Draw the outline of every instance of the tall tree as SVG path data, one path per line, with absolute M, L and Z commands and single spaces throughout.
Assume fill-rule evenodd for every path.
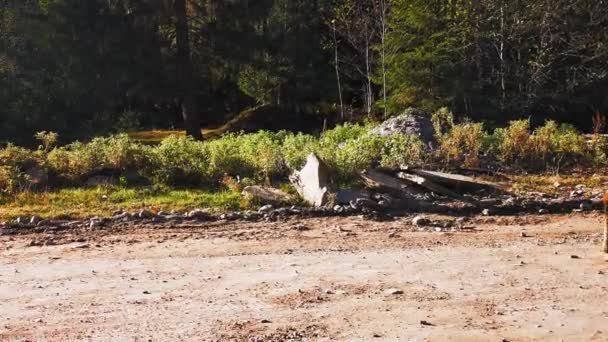
M 200 119 L 197 106 L 197 101 L 194 90 L 193 75 L 194 70 L 191 57 L 188 18 L 186 0 L 175 0 L 174 5 L 176 21 L 175 19 L 175 25 L 177 52 L 177 78 L 179 86 L 179 95 L 181 99 L 181 109 L 187 134 L 197 140 L 203 140 L 200 124 Z

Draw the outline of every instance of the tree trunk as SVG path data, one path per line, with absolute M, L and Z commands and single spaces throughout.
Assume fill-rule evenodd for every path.
M 336 32 L 335 23 L 332 24 L 333 28 L 334 51 L 335 57 L 335 70 L 336 74 L 338 91 L 339 95 L 340 107 L 341 119 L 343 122 L 345 118 L 344 114 L 344 110 L 342 92 L 340 76 L 339 67 L 339 62 L 338 45 L 336 36 Z
M 200 120 L 193 87 L 193 73 L 194 71 L 191 58 L 189 36 L 188 22 L 186 6 L 186 0 L 175 0 L 174 7 L 176 18 L 175 28 L 176 32 L 177 56 L 177 70 L 179 93 L 181 104 L 182 115 L 187 135 L 192 137 L 197 140 L 202 140 L 203 138 L 200 127 Z
M 386 60 L 385 62 L 386 56 L 385 46 L 386 28 L 386 5 L 385 0 L 381 0 L 381 46 L 382 60 L 383 96 L 384 116 L 384 120 L 388 119 L 387 118 L 387 92 L 386 85 L 387 81 L 386 80 Z

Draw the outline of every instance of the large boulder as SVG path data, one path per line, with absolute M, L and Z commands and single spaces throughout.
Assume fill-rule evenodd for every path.
M 421 141 L 427 145 L 434 144 L 435 142 L 435 131 L 428 114 L 418 109 L 411 108 L 398 115 L 387 120 L 377 127 L 372 130 L 371 133 L 383 136 L 398 134 L 413 135 L 419 137 Z
M 311 205 L 319 207 L 326 205 L 329 201 L 329 196 L 331 184 L 331 176 L 329 167 L 318 157 L 313 153 L 308 156 L 306 164 L 300 171 L 295 171 L 290 177 L 291 182 L 303 200 Z

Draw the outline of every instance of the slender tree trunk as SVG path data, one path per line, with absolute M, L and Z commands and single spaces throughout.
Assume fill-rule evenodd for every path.
M 501 94 L 501 100 L 500 102 L 501 112 L 504 112 L 506 99 L 505 71 L 504 47 L 505 43 L 504 44 L 505 38 L 505 25 L 504 6 L 504 2 L 501 2 L 500 13 L 500 46 L 499 50 L 500 50 L 499 54 L 500 62 L 500 72 Z
M 383 88 L 383 95 L 384 117 L 385 121 L 387 117 L 387 101 L 386 78 L 386 72 L 385 55 L 386 57 L 385 48 L 386 24 L 385 19 L 386 21 L 386 5 L 385 0 L 381 0 L 381 30 L 382 28 L 381 35 L 381 50 L 382 66 Z
M 368 117 L 371 113 L 372 109 L 372 105 L 373 99 L 372 101 L 371 78 L 370 55 L 369 53 L 370 49 L 370 37 L 368 31 L 366 31 L 365 42 L 366 46 L 365 47 L 366 71 L 367 85 L 367 98 L 366 96 L 367 111 Z
M 187 13 L 186 6 L 186 0 L 175 0 L 174 7 L 176 18 L 175 28 L 176 32 L 177 56 L 177 68 L 182 115 L 187 135 L 199 140 L 203 139 L 200 126 L 200 120 L 194 92 L 193 75 L 194 70 L 193 68 L 190 50 L 189 34 Z
M 340 105 L 341 120 L 344 121 L 345 117 L 344 114 L 344 110 L 342 92 L 340 76 L 339 69 L 339 61 L 338 46 L 337 42 L 336 33 L 335 22 L 332 26 L 333 30 L 333 34 L 335 59 L 335 69 L 337 81 Z

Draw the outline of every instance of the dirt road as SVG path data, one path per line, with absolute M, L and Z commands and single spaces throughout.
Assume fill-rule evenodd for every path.
M 0 238 L 0 341 L 55 341 L 78 340 L 113 341 L 237 340 L 250 341 L 404 340 L 455 341 L 526 341 L 530 340 L 607 341 L 608 333 L 608 262 L 599 252 L 600 216 L 590 216 L 479 218 L 467 223 L 476 230 L 465 232 L 418 231 L 408 219 L 379 223 L 357 218 L 312 219 L 277 223 L 219 223 L 168 228 L 113 229 L 56 236 L 35 235 Z

